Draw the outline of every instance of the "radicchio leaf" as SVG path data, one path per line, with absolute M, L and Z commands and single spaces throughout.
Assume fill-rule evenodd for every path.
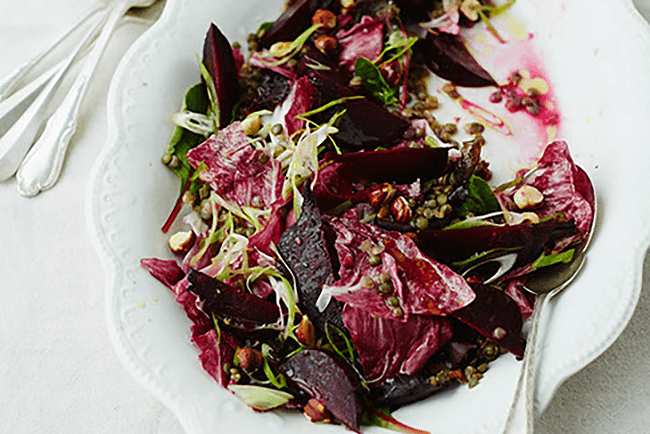
M 366 379 L 376 385 L 380 385 L 399 374 L 415 375 L 422 369 L 431 356 L 443 347 L 452 338 L 452 329 L 447 318 L 435 316 L 411 315 L 406 322 L 401 322 L 376 316 L 363 309 L 355 308 L 348 304 L 344 307 L 343 320 L 357 350 Z
M 300 77 L 294 84 L 285 104 L 289 105 L 287 112 L 284 117 L 284 121 L 287 135 L 290 136 L 301 129 L 305 127 L 305 121 L 295 117 L 313 109 L 317 98 L 317 91 L 306 77 Z
M 349 29 L 339 31 L 336 35 L 340 49 L 339 63 L 345 68 L 351 71 L 355 69 L 355 63 L 357 59 L 364 58 L 370 61 L 374 60 L 381 54 L 383 46 L 383 22 L 381 18 L 372 18 L 368 16 L 362 16 L 360 22 Z
M 163 260 L 155 258 L 150 258 L 148 259 L 142 259 L 140 262 L 141 266 L 149 271 L 153 277 L 154 277 L 171 289 L 186 275 L 175 260 Z
M 521 335 L 521 329 L 524 322 L 518 305 L 512 298 L 499 289 L 479 283 L 471 283 L 472 288 L 476 295 L 476 299 L 469 305 L 452 313 L 454 317 L 473 328 L 489 340 L 509 351 L 519 358 L 523 357 L 525 346 L 525 342 Z
M 555 141 L 547 146 L 532 175 L 525 179 L 523 184 L 533 186 L 543 193 L 544 197 L 543 207 L 534 211 L 541 218 L 561 213 L 568 219 L 574 219 L 577 228 L 581 235 L 585 235 L 589 232 L 594 219 L 593 209 L 594 201 L 594 192 L 593 185 L 584 171 L 574 164 L 566 142 L 562 141 Z
M 240 345 L 238 341 L 225 331 L 219 331 L 212 329 L 203 334 L 194 336 L 192 340 L 197 346 L 201 352 L 199 358 L 205 371 L 216 380 L 218 384 L 225 387 L 229 381 L 229 375 L 224 369 L 224 365 L 232 360 L 236 350 Z
M 471 54 L 463 42 L 462 37 L 446 33 L 428 33 L 425 39 L 418 42 L 415 47 L 420 50 L 429 69 L 435 74 L 459 86 L 468 87 L 475 87 L 496 86 L 497 84 L 493 77 L 481 66 Z
M 325 216 L 326 220 L 336 233 L 335 247 L 341 265 L 339 271 L 340 279 L 324 287 L 319 306 L 327 303 L 329 296 L 355 307 L 363 309 L 376 316 L 406 322 L 411 314 L 434 315 L 445 315 L 471 302 L 474 296 L 466 281 L 447 267 L 424 256 L 410 238 L 397 232 L 390 232 L 358 221 L 356 210 L 350 210 L 341 217 L 333 217 Z M 401 312 L 396 313 L 395 309 L 387 304 L 386 297 L 377 290 L 377 286 L 387 273 L 393 287 L 392 296 L 398 299 Z M 368 251 L 375 249 L 380 256 L 381 264 L 371 265 Z
M 348 428 L 356 433 L 360 433 L 360 423 L 363 410 L 362 403 L 359 392 L 359 382 L 355 375 L 344 362 L 340 361 L 335 355 L 322 350 L 308 349 L 295 354 L 280 365 L 280 369 L 292 383 L 322 404 L 332 413 L 337 420 L 341 422 Z
M 207 69 L 214 84 L 217 98 L 218 107 L 213 107 L 213 111 L 218 114 L 219 127 L 224 127 L 230 123 L 233 108 L 239 99 L 240 91 L 237 62 L 235 60 L 231 46 L 229 42 L 216 25 L 211 24 L 206 36 L 203 49 L 203 57 L 202 61 Z
M 250 206 L 256 203 L 266 209 L 272 209 L 277 204 L 282 202 L 281 195 L 284 176 L 281 171 L 281 163 L 276 160 L 266 161 L 261 157 L 263 151 L 253 149 L 249 144 L 249 139 L 244 133 L 240 122 L 234 122 L 211 137 L 188 153 L 188 159 L 195 169 L 200 169 L 199 176 L 202 181 L 209 183 L 213 190 L 227 201 L 242 206 Z

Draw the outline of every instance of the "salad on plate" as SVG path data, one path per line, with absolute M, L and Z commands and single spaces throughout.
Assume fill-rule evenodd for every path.
M 530 73 L 543 67 L 491 72 L 477 60 L 467 36 L 479 32 L 504 47 L 508 44 L 494 22 L 507 14 L 513 0 L 501 4 L 488 0 L 394 1 L 292 0 L 276 21 L 264 24 L 248 38 L 248 49 L 227 40 L 216 25 L 209 26 L 198 66 L 197 84 L 186 92 L 182 110 L 173 116 L 176 129 L 161 160 L 181 179 L 178 199 L 162 228 L 177 259 L 142 258 L 141 265 L 170 289 L 192 322 L 192 338 L 206 373 L 257 411 L 289 409 L 303 412 L 312 422 L 339 423 L 358 433 L 361 426 L 376 425 L 405 432 L 423 432 L 393 419 L 391 411 L 456 385 L 478 386 L 493 360 L 508 352 L 521 359 L 526 346 L 521 327 L 532 312 L 534 297 L 523 289 L 529 274 L 571 260 L 593 225 L 593 188 L 587 174 L 573 162 L 566 142 L 548 139 L 531 165 L 522 166 L 508 181 L 498 184 L 483 151 L 500 138 L 512 137 L 516 125 L 500 112 L 508 113 L 544 132 L 556 132 L 562 120 L 548 82 Z M 459 108 L 462 115 L 449 115 L 444 106 Z

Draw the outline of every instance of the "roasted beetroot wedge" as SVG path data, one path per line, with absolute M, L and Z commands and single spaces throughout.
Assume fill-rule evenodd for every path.
M 463 260 L 468 258 L 475 254 L 499 248 L 519 248 L 517 264 L 524 264 L 535 260 L 542 252 L 545 245 L 550 241 L 556 240 L 577 233 L 577 229 L 572 221 L 566 222 L 547 221 L 536 224 L 524 224 L 509 226 L 482 226 L 460 229 L 432 230 L 422 230 L 417 234 L 416 243 L 423 252 L 432 258 L 441 262 L 446 263 Z
M 442 385 L 433 386 L 428 375 L 421 373 L 410 376 L 403 374 L 398 375 L 379 387 L 371 389 L 370 395 L 373 405 L 377 408 L 382 408 L 387 407 L 392 411 L 409 404 L 426 398 L 441 390 L 447 389 L 451 383 L 446 383 Z
M 360 422 L 363 409 L 359 391 L 359 382 L 352 370 L 335 355 L 322 350 L 308 349 L 300 352 L 291 357 L 280 365 L 280 369 L 295 386 L 304 391 L 323 405 L 339 421 L 352 431 L 360 434 Z
M 493 77 L 480 65 L 468 50 L 460 36 L 444 33 L 433 34 L 429 32 L 425 39 L 419 41 L 416 46 L 431 71 L 440 77 L 462 87 L 477 87 L 496 86 L 497 84 Z
M 345 173 L 356 174 L 357 177 L 373 182 L 393 182 L 402 184 L 414 182 L 418 179 L 425 181 L 441 176 L 447 166 L 449 148 L 415 148 L 402 147 L 371 152 L 355 152 L 335 156 L 332 161 L 343 164 Z
M 339 145 L 350 150 L 373 150 L 379 147 L 389 148 L 395 145 L 409 125 L 407 120 L 390 112 L 383 106 L 366 99 L 357 99 L 344 102 L 314 117 L 315 122 L 325 123 L 337 112 L 345 109 L 345 113 L 339 118 L 336 126 L 339 130 L 335 138 Z M 356 96 L 355 92 L 351 89 L 336 82 L 323 74 L 314 72 L 309 75 L 310 82 L 319 90 L 319 106 L 347 97 Z
M 197 294 L 205 303 L 210 313 L 223 320 L 232 328 L 243 331 L 252 331 L 276 323 L 280 317 L 280 313 L 276 304 L 258 297 L 248 292 L 240 290 L 200 272 L 192 269 L 188 274 L 188 279 L 192 285 L 187 289 Z
M 477 294 L 475 300 L 467 306 L 451 313 L 452 316 L 476 330 L 487 339 L 495 343 L 514 354 L 518 359 L 523 357 L 525 346 L 525 342 L 521 335 L 521 329 L 523 325 L 523 321 L 520 310 L 515 301 L 509 296 L 499 289 L 479 283 L 471 283 L 472 290 Z
M 239 99 L 240 89 L 238 78 L 238 71 L 237 67 L 230 43 L 217 27 L 212 23 L 205 38 L 203 49 L 203 57 L 202 61 L 214 82 L 218 107 L 212 109 L 218 114 L 219 126 L 224 127 L 230 123 L 233 108 Z
M 343 304 L 333 299 L 322 313 L 315 305 L 324 284 L 332 284 L 337 278 L 335 272 L 339 267 L 331 259 L 337 255 L 330 255 L 327 243 L 327 235 L 325 226 L 321 219 L 321 215 L 307 181 L 303 192 L 304 199 L 300 217 L 296 223 L 285 230 L 278 244 L 278 250 L 282 258 L 283 262 L 287 264 L 296 280 L 299 297 L 299 306 L 303 314 L 307 314 L 312 322 L 319 330 L 324 331 L 326 322 L 330 322 L 340 328 L 344 328 L 342 318 L 342 312 Z

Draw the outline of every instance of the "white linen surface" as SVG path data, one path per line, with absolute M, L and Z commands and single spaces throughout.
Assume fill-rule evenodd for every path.
M 148 26 L 128 21 L 115 33 L 90 86 L 59 182 L 54 188 L 32 199 L 23 198 L 17 193 L 15 179 L 0 183 L 0 433 L 91 433 L 132 434 L 153 433 L 182 434 L 182 429 L 173 414 L 138 385 L 119 363 L 110 345 L 104 318 L 104 272 L 86 231 L 85 194 L 90 170 L 106 138 L 106 96 L 112 73 L 129 46 Z M 647 367 L 650 357 L 650 273 L 646 272 L 640 301 L 630 324 L 609 350 L 563 385 L 537 424 L 538 434 L 646 433 L 650 424 L 650 371 Z M 92 4 L 82 0 L 22 0 L 0 0 L 0 77 L 4 77 L 47 45 L 46 41 L 63 33 Z M 650 256 L 644 268 L 650 267 Z

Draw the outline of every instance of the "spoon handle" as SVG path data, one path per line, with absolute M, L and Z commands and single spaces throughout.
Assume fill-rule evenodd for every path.
M 29 152 L 22 163 L 16 175 L 19 193 L 24 196 L 30 197 L 52 187 L 56 182 L 60 174 L 68 145 L 76 129 L 77 119 L 80 106 L 91 78 L 100 60 L 112 33 L 122 16 L 128 9 L 128 5 L 121 1 L 112 10 L 102 31 L 97 40 L 93 49 L 84 62 L 83 68 L 75 80 L 64 100 L 49 120 L 41 136 Z
M 549 294 L 540 294 L 536 299 L 535 304 L 531 318 L 531 328 L 528 335 L 526 348 L 518 382 L 513 400 L 504 429 L 504 434 L 513 433 L 519 433 L 533 434 L 534 428 L 534 406 L 536 375 L 535 362 L 536 364 L 536 350 L 539 331 L 539 325 L 542 312 L 547 303 L 550 298 Z
M 93 15 L 100 10 L 106 7 L 102 1 L 89 10 L 69 29 L 66 32 L 44 49 L 3 79 L 0 83 L 0 101 L 4 100 L 14 89 L 15 87 L 26 74 L 39 62 L 47 55 L 53 51 L 57 47 Z

